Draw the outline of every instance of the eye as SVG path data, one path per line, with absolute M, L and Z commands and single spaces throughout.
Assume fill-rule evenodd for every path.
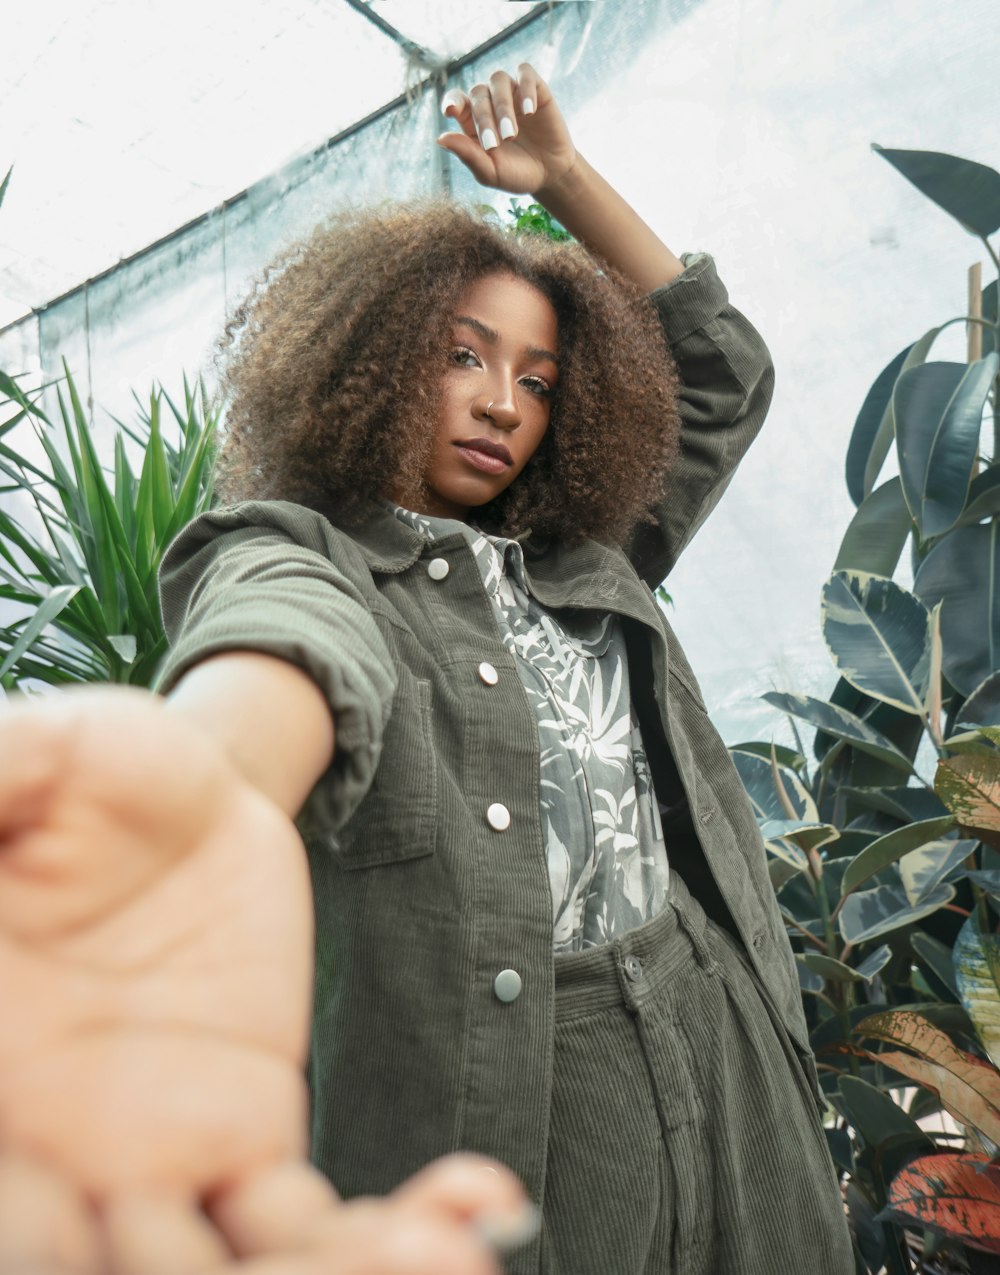
M 542 397 L 549 397 L 552 393 L 552 387 L 547 381 L 540 377 L 534 376 L 523 377 L 521 383 L 533 394 Z
M 449 352 L 449 358 L 450 362 L 457 366 L 472 367 L 476 367 L 481 366 L 479 358 L 473 350 L 465 346 L 454 346 Z

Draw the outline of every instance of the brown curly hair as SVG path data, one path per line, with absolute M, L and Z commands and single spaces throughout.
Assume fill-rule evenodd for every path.
M 406 506 L 419 510 L 457 301 L 477 280 L 499 271 L 524 279 L 548 297 L 558 319 L 560 376 L 551 407 L 550 426 L 537 452 L 510 488 L 476 512 L 476 522 L 488 531 L 513 536 L 528 529 L 573 543 L 587 537 L 623 543 L 661 495 L 679 442 L 676 369 L 651 305 L 635 285 L 591 257 L 578 243 L 558 244 L 538 235 L 517 236 L 452 204 L 429 203 L 338 214 L 269 266 L 230 320 L 220 341 L 223 392 L 228 400 L 226 428 L 217 463 L 216 488 L 223 500 L 284 499 L 310 506 L 341 525 L 357 524 L 388 487 Z

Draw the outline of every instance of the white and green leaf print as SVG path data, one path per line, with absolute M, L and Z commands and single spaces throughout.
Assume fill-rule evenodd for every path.
M 668 858 L 641 734 L 631 704 L 624 636 L 617 616 L 584 617 L 574 611 L 547 612 L 530 593 L 519 542 L 489 535 L 457 520 L 434 518 L 390 505 L 398 517 L 431 540 L 460 531 L 470 543 L 506 649 L 510 652 L 538 724 L 541 768 L 540 808 L 552 899 L 554 951 L 566 952 L 603 944 L 649 919 L 663 907 L 668 881 Z

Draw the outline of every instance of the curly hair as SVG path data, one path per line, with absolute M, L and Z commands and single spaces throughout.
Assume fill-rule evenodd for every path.
M 357 525 L 389 486 L 402 503 L 419 511 L 458 299 L 481 278 L 499 272 L 523 279 L 549 298 L 558 319 L 560 375 L 547 433 L 527 466 L 509 488 L 475 514 L 478 526 L 513 537 L 528 529 L 572 543 L 588 537 L 622 543 L 662 497 L 679 439 L 676 370 L 651 304 L 635 285 L 593 258 L 577 243 L 557 244 L 538 235 L 516 236 L 452 204 L 429 203 L 338 214 L 270 265 L 232 316 L 220 341 L 221 387 L 229 406 L 217 464 L 216 488 L 223 500 L 284 499 L 310 506 L 343 526 Z

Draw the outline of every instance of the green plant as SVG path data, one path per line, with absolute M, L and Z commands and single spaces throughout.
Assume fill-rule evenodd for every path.
M 119 421 L 110 473 L 102 467 L 83 405 L 68 370 L 57 397 L 61 420 L 60 432 L 12 378 L 0 372 L 0 405 L 12 410 L 0 424 L 0 474 L 8 481 L 3 491 L 21 494 L 38 523 L 38 531 L 0 510 L 0 598 L 29 610 L 0 630 L 0 686 L 9 691 L 32 681 L 57 685 L 93 681 L 149 685 L 166 645 L 158 604 L 156 574 L 164 550 L 177 530 L 212 503 L 211 470 L 218 412 L 207 405 L 204 386 L 194 393 L 185 381 L 183 406 L 177 406 L 162 389 L 153 391 L 134 428 Z M 36 465 L 4 442 L 17 425 L 34 430 L 45 456 L 45 466 Z M 129 461 L 126 438 L 142 449 L 142 466 L 137 475 Z
M 948 320 L 899 353 L 875 380 L 857 418 L 847 455 L 847 486 L 858 507 L 823 591 L 823 633 L 841 677 L 828 701 L 776 691 L 763 697 L 791 721 L 795 748 L 755 742 L 738 746 L 732 755 L 753 801 L 771 857 L 771 874 L 795 949 L 812 1041 L 833 1118 L 828 1134 L 834 1159 L 848 1179 L 848 1201 L 862 1269 L 901 1275 L 911 1269 L 900 1223 L 924 1230 L 924 1255 L 958 1245 L 970 1270 L 983 1269 L 981 1252 L 1000 1252 L 1000 1171 L 994 1163 L 1000 1120 L 995 1026 L 1000 1019 L 999 958 L 972 1001 L 962 960 L 993 961 L 1000 883 L 1000 582 L 1000 397 L 996 281 L 977 294 L 971 313 Z M 955 156 L 874 149 L 982 241 L 999 274 L 1000 261 L 988 237 L 1000 227 L 1000 173 Z M 977 1160 L 943 1150 L 916 1122 L 944 1108 L 986 1140 Z M 927 361 L 939 333 L 960 322 L 980 331 L 967 363 Z M 891 579 L 909 540 L 914 583 L 910 592 Z M 900 474 L 878 485 L 879 474 L 894 444 Z M 983 415 L 990 408 L 992 450 L 980 455 Z M 917 1088 L 907 1112 L 890 1096 L 906 1084 Z M 797 722 L 816 731 L 809 761 Z

